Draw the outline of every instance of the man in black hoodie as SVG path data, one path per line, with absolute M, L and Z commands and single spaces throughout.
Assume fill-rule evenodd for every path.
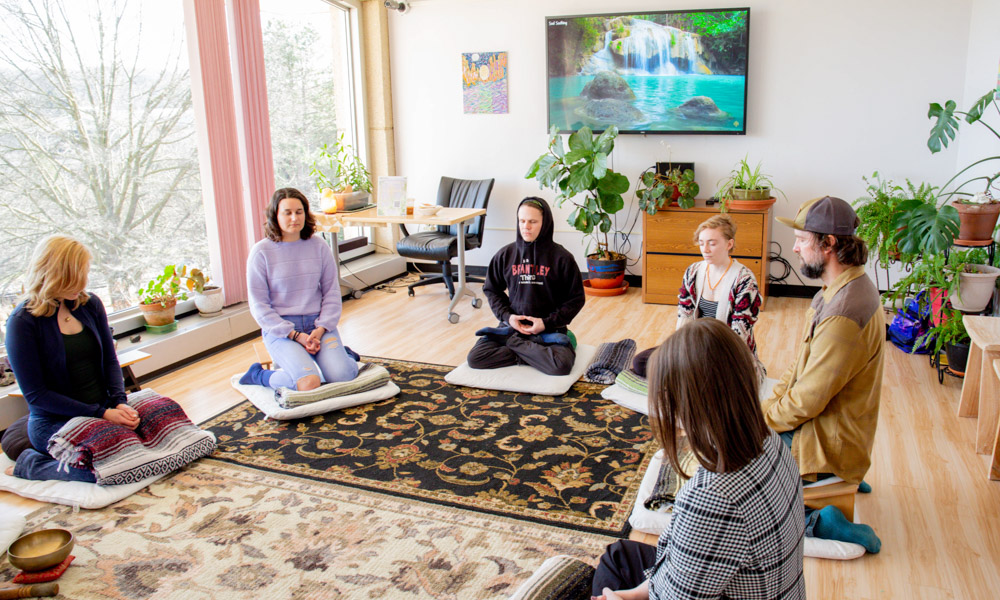
M 478 369 L 490 369 L 522 364 L 527 364 L 548 375 L 567 375 L 572 369 L 575 358 L 574 344 L 566 334 L 568 325 L 584 306 L 585 298 L 580 271 L 574 258 L 567 250 L 553 241 L 553 218 L 549 205 L 538 197 L 527 197 L 520 203 L 517 213 L 518 224 L 516 241 L 504 247 L 491 259 L 483 291 L 500 323 L 497 327 L 476 331 L 480 338 L 468 355 L 468 366 Z

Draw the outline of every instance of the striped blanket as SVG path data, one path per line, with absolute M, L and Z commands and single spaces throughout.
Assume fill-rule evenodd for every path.
M 626 369 L 620 372 L 615 381 L 618 385 L 627 390 L 645 396 L 648 394 L 648 383 L 646 378 L 641 377 L 630 369 Z
M 93 471 L 99 485 L 116 485 L 136 482 L 158 475 L 171 472 L 214 451 L 216 444 L 214 435 L 195 426 L 177 403 L 150 390 L 143 390 L 129 396 L 128 403 L 139 413 L 140 425 L 133 431 L 103 419 L 91 417 L 76 417 L 71 419 L 50 438 L 47 450 L 66 469 L 69 465 Z
M 299 391 L 286 388 L 280 388 L 275 391 L 275 400 L 282 408 L 287 409 L 295 408 L 323 400 L 362 393 L 382 387 L 390 381 L 390 374 L 384 367 L 370 363 L 361 363 L 358 374 L 352 381 L 329 383 L 309 391 Z
M 636 350 L 636 342 L 631 339 L 624 339 L 618 342 L 601 343 L 593 360 L 587 368 L 583 378 L 588 382 L 610 385 L 614 383 L 616 378 L 629 364 Z

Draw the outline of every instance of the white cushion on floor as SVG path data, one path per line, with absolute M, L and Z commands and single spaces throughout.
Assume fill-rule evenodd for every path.
M 640 394 L 627 389 L 621 386 L 616 383 L 605 388 L 601 393 L 602 398 L 613 401 L 623 407 L 648 416 L 648 400 L 646 395 Z
M 239 380 L 242 374 L 236 374 L 231 377 L 231 385 L 242 394 L 270 418 L 278 420 L 291 420 L 331 412 L 337 410 L 390 398 L 398 394 L 400 389 L 391 381 L 379 388 L 365 392 L 337 397 L 319 401 L 290 409 L 282 408 L 274 398 L 274 389 L 253 384 L 240 384 Z
M 672 512 L 658 512 L 647 509 L 643 506 L 644 502 L 652 494 L 663 460 L 663 451 L 661 448 L 651 459 L 640 485 L 632 513 L 629 518 L 629 522 L 634 530 L 658 536 L 670 524 L 672 517 Z
M 804 537 L 804 556 L 823 559 L 848 560 L 854 559 L 864 555 L 866 551 L 864 547 L 858 544 L 844 542 L 810 537 Z
M 88 509 L 102 508 L 125 498 L 137 492 L 166 475 L 167 473 L 149 478 L 135 483 L 109 486 L 100 486 L 94 483 L 48 480 L 39 481 L 27 480 L 7 475 L 3 472 L 15 463 L 5 455 L 0 455 L 0 490 L 7 491 L 24 497 L 42 501 Z
M 12 542 L 22 535 L 26 522 L 23 516 L 14 513 L 9 509 L 5 509 L 0 515 L 0 554 L 4 553 Z
M 596 354 L 597 348 L 594 346 L 579 344 L 576 349 L 575 361 L 571 372 L 564 376 L 545 375 L 533 367 L 521 365 L 492 369 L 472 369 L 465 361 L 445 376 L 446 382 L 453 385 L 484 389 L 555 396 L 565 394 L 584 373 Z

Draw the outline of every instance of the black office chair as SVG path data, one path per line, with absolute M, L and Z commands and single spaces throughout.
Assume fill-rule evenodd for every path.
M 438 226 L 436 230 L 421 232 L 410 234 L 404 225 L 400 225 L 403 236 L 396 245 L 398 254 L 403 257 L 436 261 L 440 265 L 441 274 L 422 274 L 419 281 L 408 286 L 408 296 L 414 296 L 416 287 L 443 282 L 448 289 L 449 297 L 454 297 L 455 291 L 450 260 L 458 255 L 458 225 L 448 226 Z M 494 179 L 478 180 L 466 180 L 447 177 L 442 177 L 438 189 L 437 205 L 447 207 L 476 208 L 486 209 L 494 183 Z M 471 221 L 467 227 L 465 235 L 465 250 L 471 250 L 481 246 L 484 230 L 485 214 Z M 483 283 L 483 279 L 466 275 L 466 280 Z

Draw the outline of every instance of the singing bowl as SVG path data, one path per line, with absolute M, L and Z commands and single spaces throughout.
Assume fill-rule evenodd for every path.
M 39 571 L 48 569 L 60 564 L 68 557 L 74 545 L 74 537 L 72 533 L 63 529 L 47 529 L 31 533 L 23 536 L 11 543 L 7 550 L 9 560 L 12 565 L 24 571 Z

